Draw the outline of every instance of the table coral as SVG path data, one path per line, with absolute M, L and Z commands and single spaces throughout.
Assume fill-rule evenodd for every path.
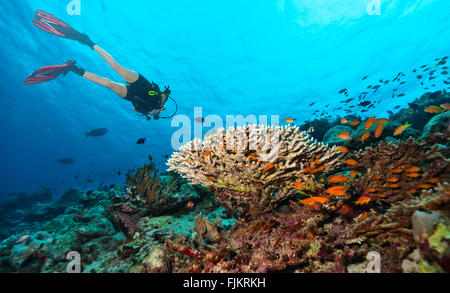
M 167 163 L 170 171 L 174 171 L 186 178 L 193 184 L 200 184 L 216 191 L 216 199 L 235 214 L 246 214 L 257 215 L 271 210 L 281 201 L 297 193 L 299 189 L 294 183 L 301 185 L 313 190 L 319 184 L 316 180 L 316 175 L 326 173 L 340 166 L 342 154 L 335 148 L 330 148 L 326 145 L 316 141 L 305 132 L 301 132 L 297 126 L 289 127 L 249 125 L 243 127 L 231 128 L 227 130 L 221 129 L 208 136 L 204 140 L 196 139 L 180 148 L 179 152 L 174 153 Z

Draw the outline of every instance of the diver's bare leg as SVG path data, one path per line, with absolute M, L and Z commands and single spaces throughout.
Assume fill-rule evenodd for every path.
M 88 72 L 83 73 L 83 77 L 95 83 L 110 89 L 118 95 L 123 98 L 125 98 L 127 94 L 127 87 L 123 84 L 112 81 L 106 78 L 101 77 L 95 74 Z
M 108 53 L 103 49 L 97 45 L 94 45 L 94 50 L 108 63 L 110 67 L 118 73 L 126 82 L 131 83 L 137 81 L 139 77 L 138 73 L 132 70 L 126 68 L 122 66 Z

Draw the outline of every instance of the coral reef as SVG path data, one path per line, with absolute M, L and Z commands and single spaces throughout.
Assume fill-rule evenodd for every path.
M 203 241 L 193 241 L 183 237 L 167 240 L 166 245 L 174 254 L 166 257 L 172 264 L 173 270 L 179 272 L 259 272 L 282 271 L 309 272 L 365 272 L 368 265 L 366 258 L 369 252 L 377 252 L 382 256 L 381 272 L 416 272 L 448 270 L 448 248 L 446 240 L 448 236 L 449 163 L 438 146 L 431 146 L 425 141 L 418 141 L 411 138 L 405 141 L 386 142 L 358 151 L 348 153 L 330 168 L 312 174 L 313 188 L 307 189 L 304 181 L 287 176 L 281 179 L 297 187 L 296 192 L 290 193 L 275 205 L 266 205 L 261 209 L 254 205 L 252 196 L 258 197 L 261 191 L 256 189 L 246 197 L 239 197 L 242 191 L 236 190 L 234 181 L 230 184 L 224 181 L 232 177 L 223 177 L 219 180 L 202 180 L 203 176 L 217 176 L 204 170 L 218 162 L 218 157 L 227 162 L 229 156 L 236 160 L 235 153 L 206 151 L 208 157 L 212 152 L 217 158 L 205 161 L 205 151 L 196 151 L 192 145 L 203 146 L 198 140 L 175 155 L 168 165 L 195 183 L 201 183 L 215 190 L 217 201 L 227 208 L 239 208 L 236 202 L 247 200 L 249 205 L 258 212 L 258 217 L 238 217 L 239 221 L 230 229 L 219 231 L 218 242 L 203 245 Z M 416 218 L 419 212 L 432 213 L 436 225 L 428 225 L 426 236 L 414 237 L 418 230 Z M 304 170 L 306 165 L 296 164 L 297 170 Z M 422 245 L 432 238 L 433 245 Z M 252 168 L 255 164 L 251 161 L 246 163 Z M 226 164 L 221 164 L 222 170 L 227 170 Z M 278 186 L 287 186 L 281 182 L 277 182 Z M 180 266 L 180 259 L 187 264 Z
M 72 188 L 54 201 L 48 188 L 32 194 L 20 193 L 13 199 L 0 205 L 0 272 L 65 272 L 68 264 L 67 253 L 74 250 L 80 253 L 83 272 L 107 272 L 152 273 L 287 272 L 308 273 L 313 272 L 354 273 L 371 271 L 370 256 L 379 255 L 381 273 L 450 272 L 450 158 L 448 134 L 448 112 L 421 115 L 428 103 L 426 97 L 437 103 L 448 101 L 448 93 L 435 93 L 424 95 L 412 109 L 402 110 L 400 118 L 424 126 L 421 136 L 419 128 L 407 128 L 400 136 L 390 136 L 399 125 L 398 120 L 372 119 L 374 124 L 366 130 L 364 124 L 342 125 L 359 118 L 350 115 L 345 119 L 332 122 L 317 120 L 301 126 L 247 126 L 214 131 L 203 140 L 196 139 L 184 146 L 168 160 L 169 172 L 160 174 L 152 160 L 142 167 L 127 174 L 127 188 L 84 192 Z M 322 127 L 315 136 L 340 146 L 328 147 L 305 132 L 313 125 Z M 335 139 L 344 129 L 353 137 L 347 140 Z M 372 136 L 382 122 L 384 129 L 378 137 Z M 372 135 L 362 143 L 361 136 L 369 130 Z
M 296 185 L 304 185 L 308 188 L 313 189 L 318 185 L 315 175 L 328 172 L 343 163 L 339 160 L 342 154 L 335 149 L 331 149 L 309 137 L 306 132 L 301 132 L 298 127 L 288 127 L 248 125 L 244 127 L 218 130 L 203 141 L 197 139 L 182 147 L 178 153 L 174 153 L 168 162 L 169 170 L 177 172 L 194 184 L 199 184 L 216 191 L 216 199 L 233 213 L 241 217 L 248 215 L 257 215 L 271 210 L 280 202 L 297 193 L 298 189 Z

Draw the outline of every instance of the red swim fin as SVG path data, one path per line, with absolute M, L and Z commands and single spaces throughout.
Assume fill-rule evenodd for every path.
M 33 20 L 33 24 L 37 27 L 49 33 L 60 37 L 79 41 L 82 34 L 61 20 L 54 16 L 46 12 L 41 10 L 37 10 L 35 16 Z
M 39 69 L 30 75 L 24 82 L 24 83 L 28 85 L 33 84 L 37 84 L 47 82 L 52 80 L 56 78 L 62 74 L 64 75 L 71 70 L 71 68 L 75 63 L 75 61 L 69 61 L 62 65 L 57 65 L 44 67 Z

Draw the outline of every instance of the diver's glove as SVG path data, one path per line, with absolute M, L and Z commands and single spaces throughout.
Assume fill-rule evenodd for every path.
M 170 86 L 165 86 L 165 89 L 163 93 L 168 97 L 171 93 Z

